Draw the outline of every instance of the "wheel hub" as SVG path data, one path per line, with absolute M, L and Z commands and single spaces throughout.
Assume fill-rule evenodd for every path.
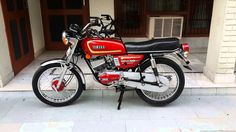
M 170 85 L 170 82 L 168 78 L 163 76 L 158 76 L 160 77 L 160 81 L 161 83 L 159 88 L 160 92 L 164 92 L 168 90 Z
M 55 91 L 59 92 L 63 91 L 65 87 L 65 84 L 64 79 L 62 82 L 59 88 L 57 88 L 58 86 L 59 80 L 57 79 L 55 80 L 53 80 L 52 83 L 52 89 Z

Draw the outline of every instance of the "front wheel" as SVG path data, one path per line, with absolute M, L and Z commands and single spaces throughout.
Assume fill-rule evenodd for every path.
M 185 80 L 183 72 L 179 66 L 178 64 L 171 60 L 166 58 L 158 58 L 157 60 L 156 58 L 157 69 L 159 73 L 159 77 L 160 76 L 167 78 L 169 81 L 169 85 L 168 89 L 163 92 L 153 92 L 144 90 L 136 89 L 136 91 L 140 98 L 149 104 L 157 106 L 161 106 L 166 105 L 172 102 L 178 98 L 181 94 L 184 88 L 185 82 Z M 152 70 L 150 61 L 141 66 L 141 72 L 149 73 L 153 73 L 153 70 Z
M 81 77 L 80 76 L 76 71 L 75 69 L 67 69 L 67 71 L 61 84 L 60 87 L 56 87 L 59 81 L 60 76 L 63 70 L 63 67 L 58 63 L 53 63 L 55 64 L 50 64 L 39 68 L 34 75 L 32 82 L 33 90 L 36 96 L 43 102 L 49 105 L 54 106 L 63 106 L 68 105 L 74 102 L 81 94 L 83 90 Z

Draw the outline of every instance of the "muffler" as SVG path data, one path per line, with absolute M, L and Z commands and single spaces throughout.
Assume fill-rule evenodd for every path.
M 150 73 L 142 73 L 143 82 L 142 80 L 141 82 L 141 76 L 139 72 L 105 72 L 99 75 L 99 79 L 102 84 L 115 84 L 122 85 L 129 88 L 135 88 L 148 91 L 155 92 L 164 92 L 169 89 L 170 83 L 170 82 L 168 78 L 164 76 L 160 75 L 159 76 L 160 82 L 158 85 L 157 82 L 155 75 Z
M 167 77 L 159 75 L 160 80 L 161 84 L 160 82 L 159 87 L 156 83 L 155 85 L 156 81 L 156 76 L 155 78 L 154 74 L 144 73 L 142 73 L 143 79 L 144 77 L 143 82 L 139 81 L 141 80 L 140 73 L 134 72 L 123 72 L 123 81 L 121 81 L 125 87 L 135 88 L 148 91 L 155 92 L 164 92 L 169 89 L 170 83 L 170 82 Z

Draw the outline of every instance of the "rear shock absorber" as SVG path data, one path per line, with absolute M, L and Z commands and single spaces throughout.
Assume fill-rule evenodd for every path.
M 152 54 L 150 54 L 151 60 L 150 58 L 151 64 L 151 66 L 153 71 L 156 78 L 156 80 L 159 87 L 160 82 L 159 73 L 158 72 L 156 63 L 155 59 L 154 59 Z

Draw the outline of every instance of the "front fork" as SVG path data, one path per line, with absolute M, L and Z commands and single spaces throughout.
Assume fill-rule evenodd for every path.
M 151 64 L 151 66 L 155 76 L 157 84 L 159 85 L 160 83 L 159 73 L 158 72 L 156 63 L 155 59 L 154 59 L 152 54 L 150 54 L 151 60 L 150 58 Z
M 65 64 L 61 64 L 61 65 L 63 68 L 62 72 L 61 72 L 58 84 L 56 88 L 59 89 L 63 80 L 68 69 L 70 69 L 70 62 L 73 56 L 74 52 L 76 48 L 76 44 L 75 44 L 70 47 L 68 49 L 66 53 L 66 63 Z
M 63 68 L 62 72 L 61 72 L 58 84 L 56 87 L 58 89 L 59 89 L 63 80 L 68 68 L 66 65 L 67 64 L 62 64 Z

